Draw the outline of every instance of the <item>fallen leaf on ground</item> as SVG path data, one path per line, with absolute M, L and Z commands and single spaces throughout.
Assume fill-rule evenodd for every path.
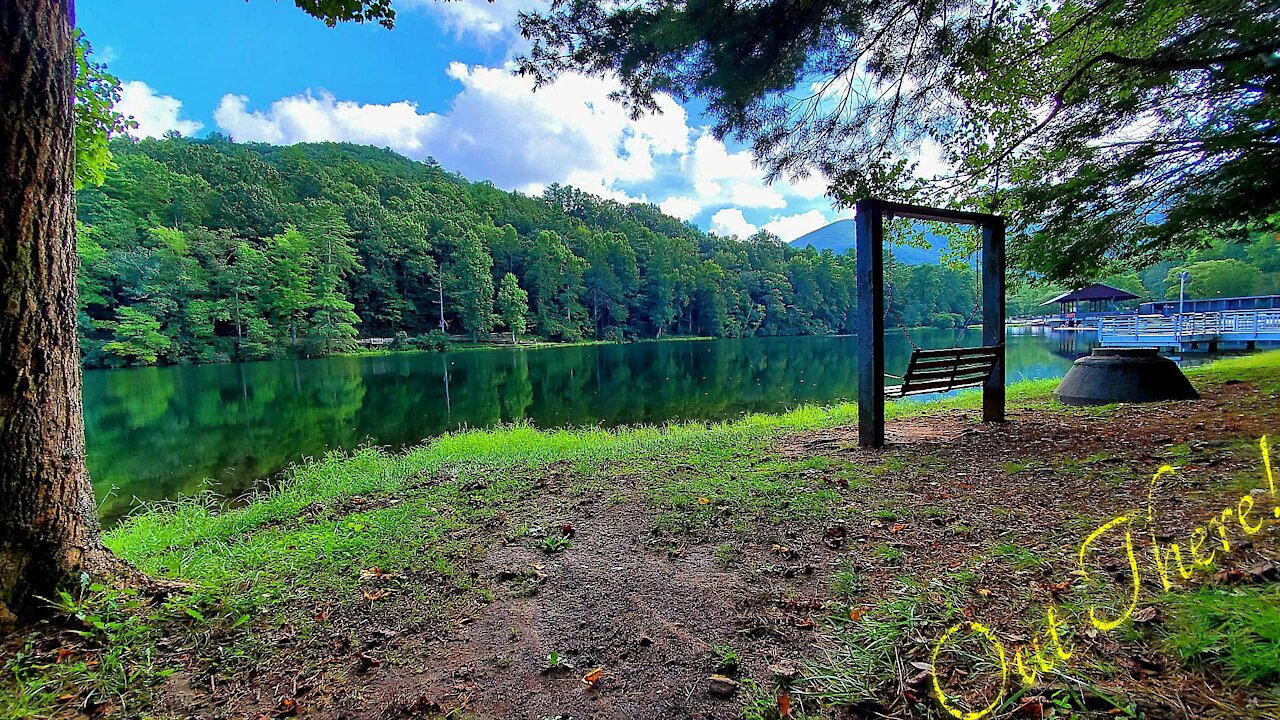
M 384 599 L 387 595 L 387 591 L 380 589 L 371 591 L 367 590 L 363 590 L 363 595 L 367 601 L 378 601 Z
M 701 497 L 697 499 L 700 505 L 706 505 L 710 503 L 710 502 L 709 498 L 705 497 Z
M 594 685 L 600 680 L 603 674 L 603 667 L 597 667 L 583 676 L 582 681 L 589 685 Z
M 849 620 L 856 622 L 861 620 L 863 612 L 860 608 L 851 608 L 849 612 Z
M 393 574 L 385 571 L 377 566 L 375 566 L 361 571 L 361 580 L 381 579 L 393 577 Z
M 791 701 L 789 693 L 783 691 L 778 694 L 777 700 L 779 717 L 786 718 L 791 717 Z
M 1137 623 L 1146 623 L 1151 622 L 1157 618 L 1157 609 L 1153 606 L 1148 606 L 1135 611 L 1131 616 L 1133 621 Z

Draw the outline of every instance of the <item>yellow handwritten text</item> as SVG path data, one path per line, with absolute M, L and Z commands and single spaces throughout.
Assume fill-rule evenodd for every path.
M 1009 672 L 1005 647 L 991 629 L 977 622 L 967 622 L 953 626 L 944 633 L 933 649 L 933 685 L 941 706 L 952 716 L 961 720 L 978 720 L 992 712 L 1005 698 Z M 1232 551 L 1227 531 L 1236 524 L 1230 521 L 1234 517 L 1245 536 L 1261 533 L 1265 525 L 1265 516 L 1252 520 L 1256 501 L 1251 493 L 1240 497 L 1234 508 L 1228 506 L 1191 531 L 1187 540 L 1189 566 L 1184 560 L 1182 546 L 1173 541 L 1162 547 L 1158 537 L 1155 502 L 1160 480 L 1177 472 L 1172 466 L 1164 465 L 1153 475 L 1149 486 L 1146 520 L 1150 536 L 1154 567 L 1166 592 L 1175 586 L 1170 571 L 1175 565 L 1178 576 L 1190 580 L 1198 570 L 1205 570 L 1213 565 L 1219 548 L 1225 553 Z M 999 695 L 980 711 L 964 711 L 945 691 L 939 679 L 938 657 L 949 643 L 963 630 L 979 637 L 996 652 L 1001 672 Z M 1142 581 L 1132 536 L 1132 527 L 1137 514 L 1132 513 L 1112 518 L 1089 534 L 1079 547 L 1079 571 L 1086 580 L 1090 577 L 1087 560 L 1091 546 L 1112 533 L 1122 531 L 1131 584 L 1127 607 L 1117 617 L 1107 618 L 1095 607 L 1089 607 L 1089 620 L 1098 630 L 1106 632 L 1116 629 L 1133 615 L 1139 603 Z M 1064 624 L 1051 606 L 1047 611 L 1043 645 L 1038 637 L 1013 651 L 1014 663 L 1020 680 L 1027 686 L 1033 685 L 1041 673 L 1051 671 L 1059 661 L 1068 661 L 1074 653 L 1065 646 L 1060 630 Z M 1259 441 L 1267 489 L 1274 503 L 1277 498 L 1267 436 L 1262 436 Z M 1280 519 L 1280 503 L 1273 508 L 1274 517 Z

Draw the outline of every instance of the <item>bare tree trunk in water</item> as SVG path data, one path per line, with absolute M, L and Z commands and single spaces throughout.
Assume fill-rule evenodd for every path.
M 83 572 L 98 573 L 112 566 L 111 557 L 101 544 L 96 508 L 86 467 L 81 387 L 82 379 L 76 328 L 78 259 L 75 240 L 73 179 L 74 157 L 74 53 L 72 0 L 3 0 L 0 4 L 0 625 L 35 616 L 43 605 L 35 596 L 53 597 L 58 584 Z
M 437 302 L 439 306 L 439 323 L 441 332 L 443 333 L 447 332 L 444 310 L 443 284 L 442 275 L 438 275 L 437 278 L 439 298 Z

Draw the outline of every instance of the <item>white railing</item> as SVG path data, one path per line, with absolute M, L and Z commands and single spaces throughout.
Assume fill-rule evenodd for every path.
M 1233 340 L 1280 339 L 1280 309 L 1246 310 L 1179 314 L 1171 316 L 1151 315 L 1118 315 L 1101 318 L 1098 339 L 1104 344 L 1175 343 L 1213 339 Z

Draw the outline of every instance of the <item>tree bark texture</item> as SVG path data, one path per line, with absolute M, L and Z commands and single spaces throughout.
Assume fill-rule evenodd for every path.
M 79 350 L 76 330 L 78 261 L 74 221 L 74 53 L 72 0 L 1 0 L 0 5 L 0 626 L 34 616 L 64 580 L 108 568 L 110 556 L 101 544 L 96 508 L 86 467 Z

